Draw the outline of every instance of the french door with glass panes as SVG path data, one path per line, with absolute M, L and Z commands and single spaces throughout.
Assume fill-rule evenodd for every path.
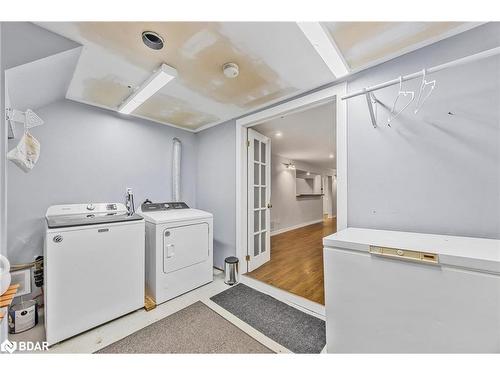
M 251 129 L 248 129 L 247 157 L 248 159 L 248 191 L 247 195 L 248 199 L 248 249 L 247 260 L 249 273 L 270 260 L 270 210 L 271 206 L 270 202 L 271 190 L 270 167 L 271 144 L 269 138 Z

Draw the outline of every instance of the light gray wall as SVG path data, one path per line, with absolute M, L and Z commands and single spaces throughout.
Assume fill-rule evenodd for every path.
M 418 115 L 413 114 L 413 105 L 394 121 L 391 128 L 386 125 L 389 112 L 378 105 L 379 128 L 375 129 L 371 126 L 365 98 L 361 96 L 348 101 L 348 226 L 478 237 L 500 238 L 500 58 L 496 57 L 439 72 L 427 78 L 437 80 L 436 88 Z M 352 91 L 393 78 L 488 49 L 500 46 L 500 24 L 496 23 L 477 28 L 401 57 L 364 72 L 348 84 L 348 90 Z M 399 87 L 395 86 L 377 92 L 376 97 L 391 107 Z M 417 90 L 420 82 L 416 80 L 404 85 L 404 89 Z M 448 115 L 449 110 L 456 115 Z
M 32 134 L 41 142 L 41 153 L 38 163 L 32 171 L 26 174 L 12 163 L 8 162 L 8 252 L 12 262 L 25 262 L 33 260 L 34 256 L 42 253 L 45 210 L 51 205 L 69 203 L 94 202 L 123 202 L 126 187 L 132 188 L 135 194 L 136 207 L 146 198 L 156 201 L 171 201 L 171 165 L 173 136 L 182 140 L 182 200 L 195 207 L 196 159 L 196 139 L 193 133 L 138 119 L 122 118 L 112 112 L 64 100 L 36 110 L 45 123 L 42 127 L 32 128 Z M 9 149 L 15 146 L 17 140 L 9 141 Z
M 330 217 L 335 217 L 336 215 L 337 183 L 336 178 L 333 174 L 328 176 L 325 176 L 324 181 L 325 181 L 324 186 L 325 186 L 323 204 L 323 213 L 326 214 Z
M 80 44 L 44 29 L 30 22 L 3 22 L 4 28 L 4 51 L 6 51 L 4 58 L 5 69 L 7 69 L 36 60 L 58 53 L 78 47 Z
M 348 226 L 354 226 L 480 237 L 500 238 L 500 169 L 499 100 L 498 93 L 500 82 L 498 57 L 436 74 L 437 87 L 419 116 L 415 117 L 408 112 L 389 129 L 382 125 L 375 131 L 371 126 L 365 101 L 362 97 L 348 101 Z M 477 52 L 500 45 L 500 23 L 490 23 L 375 67 L 353 77 L 348 84 L 350 91 Z M 218 133 L 222 137 L 226 131 L 232 134 L 223 140 L 213 137 L 212 147 L 219 150 L 212 156 L 207 150 L 200 155 L 200 159 L 209 158 L 205 165 L 224 165 L 234 158 L 234 119 L 222 125 L 197 133 L 199 138 Z M 214 172 L 202 171 L 204 177 L 225 175 L 220 184 L 203 188 L 203 201 L 221 200 L 220 191 L 233 197 L 235 193 L 235 173 L 231 163 L 231 169 L 216 168 Z M 235 213 L 235 200 L 224 200 L 224 215 L 219 215 L 217 226 L 228 228 L 228 232 L 224 232 L 224 255 L 234 255 L 236 246 L 234 233 Z M 392 105 L 397 88 L 393 87 L 376 94 L 383 102 Z M 387 119 L 387 111 L 378 107 L 379 120 Z M 450 109 L 458 114 L 452 117 L 446 114 Z M 411 87 L 416 88 L 416 81 Z
M 296 189 L 295 171 L 287 168 L 283 163 L 288 163 L 289 159 L 273 154 L 271 160 L 271 198 L 272 206 L 271 213 L 271 231 L 277 231 L 298 226 L 316 221 L 322 220 L 323 216 L 323 201 L 322 197 L 296 197 Z M 322 174 L 327 172 L 323 169 L 305 163 L 295 161 L 296 169 Z
M 5 87 L 4 82 L 4 49 L 3 30 L 4 26 L 2 22 L 0 22 L 0 255 L 7 256 L 7 247 L 6 234 L 7 230 L 6 203 L 6 160 L 5 160 L 7 141 L 7 126 L 6 126 L 4 110 L 5 106 L 5 101 L 4 91 Z M 7 338 L 7 319 L 3 319 L 0 325 L 0 344 Z
M 198 151 L 196 189 L 197 205 L 199 209 L 211 212 L 214 216 L 214 265 L 222 270 L 224 264 L 224 259 L 228 256 L 235 255 L 236 250 L 235 207 L 236 192 L 235 187 L 235 121 L 230 121 L 196 134 Z
M 336 217 L 337 215 L 337 179 L 336 174 L 330 177 L 329 178 L 331 186 L 331 199 L 332 211 L 332 215 Z

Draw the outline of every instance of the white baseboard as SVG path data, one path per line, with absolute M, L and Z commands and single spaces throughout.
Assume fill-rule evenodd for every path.
M 316 220 L 308 222 L 302 223 L 292 226 L 276 230 L 271 232 L 270 235 L 272 236 L 296 229 L 310 225 L 322 222 L 324 220 L 322 219 L 318 219 L 320 220 Z

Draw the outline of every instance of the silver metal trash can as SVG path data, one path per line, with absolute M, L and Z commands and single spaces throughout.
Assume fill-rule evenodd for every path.
M 232 257 L 227 257 L 225 260 L 224 270 L 225 276 L 224 282 L 228 285 L 234 285 L 238 283 L 238 263 L 239 261 L 237 257 L 231 256 Z

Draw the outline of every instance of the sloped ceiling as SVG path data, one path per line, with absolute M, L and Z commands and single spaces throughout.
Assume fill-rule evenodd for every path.
M 56 34 L 52 33 L 29 22 L 2 22 L 2 57 L 5 69 L 9 69 L 13 67 L 21 65 L 72 49 L 81 46 L 75 42 Z
M 27 109 L 36 109 L 47 105 L 58 100 L 64 99 L 73 75 L 82 47 L 78 47 L 67 51 L 59 53 L 6 70 L 5 74 L 8 87 L 8 92 L 11 106 L 15 108 L 23 111 Z
M 66 95 L 68 99 L 116 111 L 121 103 L 163 63 L 178 69 L 178 76 L 135 110 L 131 115 L 193 131 L 217 124 L 331 82 L 336 78 L 312 43 L 295 22 L 82 22 L 48 22 L 37 25 L 84 46 Z M 473 23 L 377 22 L 324 22 L 323 26 L 351 72 L 356 71 L 458 33 L 478 25 Z M 164 38 L 166 44 L 162 50 L 151 50 L 142 43 L 143 31 L 154 31 Z M 239 76 L 233 79 L 224 77 L 222 65 L 228 62 L 238 63 L 240 70 Z

